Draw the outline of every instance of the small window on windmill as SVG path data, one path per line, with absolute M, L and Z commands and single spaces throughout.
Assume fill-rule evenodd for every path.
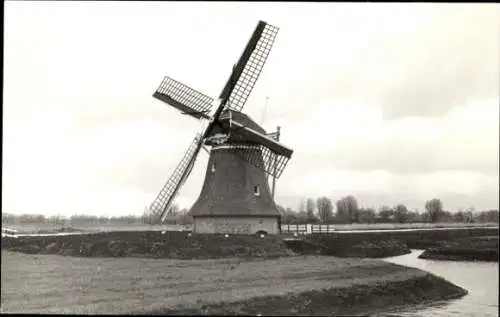
M 211 172 L 215 172 L 216 170 L 216 164 L 214 161 L 211 168 Z
M 256 196 L 260 196 L 260 189 L 259 185 L 255 185 L 254 188 L 254 195 Z

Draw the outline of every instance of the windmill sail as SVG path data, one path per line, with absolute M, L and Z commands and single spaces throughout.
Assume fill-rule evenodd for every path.
M 178 192 L 180 188 L 184 183 L 191 172 L 201 147 L 201 138 L 199 134 L 197 134 L 180 162 L 177 166 L 173 173 L 164 186 L 151 205 L 150 210 L 155 214 L 159 214 L 162 222 L 163 222 L 168 212 L 169 208 Z
M 214 99 L 199 92 L 167 76 L 166 76 L 153 96 L 158 99 L 165 102 L 181 111 L 185 114 L 191 115 L 197 119 L 203 118 L 207 119 L 210 118 L 208 114 L 212 107 Z
M 254 32 L 234 69 L 223 90 L 219 98 L 231 109 L 237 111 L 241 111 L 245 104 L 260 74 L 272 47 L 279 28 L 278 28 L 260 20 Z

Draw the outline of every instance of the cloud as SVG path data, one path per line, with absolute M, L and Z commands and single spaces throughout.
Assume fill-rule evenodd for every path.
M 382 169 L 397 173 L 405 173 L 432 172 L 442 170 L 470 170 L 492 175 L 498 175 L 498 98 L 482 101 L 452 108 L 447 114 L 441 117 L 408 117 L 384 121 L 380 109 L 346 101 L 326 102 L 314 108 L 311 114 L 299 120 L 290 122 L 282 132 L 284 136 L 283 141 L 297 151 L 293 160 L 306 167 L 312 159 L 322 166 L 328 165 L 346 169 L 363 170 Z
M 395 117 L 407 115 L 414 116 L 439 116 L 444 114 L 453 107 L 465 103 L 471 99 L 480 99 L 498 96 L 499 90 L 499 28 L 500 18 L 499 11 L 487 6 L 472 6 L 442 7 L 438 6 L 431 20 L 421 33 L 406 37 L 397 42 L 382 43 L 383 47 L 392 48 L 393 53 L 385 58 L 394 57 L 391 69 L 398 76 L 391 89 L 382 94 L 381 102 L 384 106 L 384 110 L 387 117 Z
M 473 99 L 485 99 L 499 96 L 499 32 L 500 14 L 493 5 L 457 4 L 405 4 L 405 10 L 393 12 L 398 19 L 371 9 L 364 16 L 359 9 L 351 18 L 357 23 L 364 21 L 363 26 L 344 23 L 344 33 L 332 31 L 330 38 L 311 36 L 309 40 L 298 38 L 294 44 L 309 47 L 312 58 L 306 61 L 289 47 L 286 52 L 280 50 L 279 72 L 283 73 L 290 72 L 298 75 L 279 83 L 291 90 L 283 91 L 276 89 L 273 105 L 277 110 L 269 114 L 277 117 L 282 109 L 292 110 L 297 117 L 309 111 L 311 106 L 326 100 L 339 99 L 361 100 L 365 103 L 379 105 L 383 110 L 382 115 L 388 119 L 407 116 L 442 116 L 450 109 Z M 301 91 L 291 95 L 290 91 Z
M 450 201 L 445 202 L 453 209 L 475 204 L 485 206 L 498 204 L 498 155 L 499 149 L 498 98 L 478 102 L 473 102 L 451 109 L 442 117 L 408 117 L 389 120 L 383 120 L 382 109 L 346 101 L 325 102 L 313 108 L 310 115 L 288 122 L 282 132 L 284 142 L 295 150 L 292 159 L 278 184 L 279 192 L 284 196 L 277 198 L 281 203 L 296 206 L 298 200 L 289 197 L 314 197 L 325 195 L 336 199 L 352 193 L 364 204 L 394 204 L 398 202 L 406 202 L 415 207 L 422 206 L 429 197 L 449 197 Z M 474 197 L 482 197 L 474 204 Z
M 262 119 L 266 95 L 270 97 L 264 120 L 265 127 L 270 130 L 282 125 L 282 142 L 296 151 L 278 184 L 278 202 L 296 201 L 297 197 L 325 195 L 335 198 L 348 193 L 357 195 L 362 204 L 393 203 L 403 200 L 418 207 L 435 194 L 449 199 L 448 206 L 473 204 L 498 207 L 498 27 L 499 15 L 493 4 L 346 4 L 290 3 L 285 11 L 281 3 L 252 4 L 110 3 L 47 3 L 11 2 L 6 5 L 5 29 L 3 206 L 8 210 L 72 213 L 116 214 L 141 213 L 167 180 L 202 124 L 150 96 L 166 74 L 212 97 L 218 94 L 258 19 L 263 19 L 280 27 L 277 40 L 256 86 L 244 110 L 258 122 Z M 178 200 L 185 208 L 194 203 L 202 184 L 208 155 L 202 153 Z

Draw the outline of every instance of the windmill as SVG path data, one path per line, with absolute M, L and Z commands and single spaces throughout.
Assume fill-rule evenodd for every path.
M 258 231 L 279 232 L 280 215 L 269 192 L 266 175 L 279 178 L 292 154 L 292 150 L 283 145 L 271 134 L 266 134 L 265 130 L 245 114 L 241 112 L 261 72 L 279 29 L 262 21 L 259 21 L 241 56 L 235 65 L 219 97 L 215 99 L 201 93 L 169 77 L 165 77 L 153 97 L 174 107 L 183 113 L 199 120 L 207 120 L 208 124 L 202 133 L 196 135 L 175 170 L 149 208 L 152 213 L 158 215 L 162 223 L 165 219 L 174 199 L 191 172 L 197 157 L 202 148 L 210 154 L 204 183 L 199 197 L 189 212 L 195 220 L 195 232 L 232 232 L 249 233 Z

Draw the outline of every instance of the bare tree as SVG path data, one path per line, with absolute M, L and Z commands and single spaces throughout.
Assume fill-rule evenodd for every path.
M 316 203 L 320 220 L 323 223 L 329 223 L 333 218 L 333 204 L 331 200 L 327 197 L 321 197 L 317 199 L 317 203 Z
M 148 224 L 153 225 L 160 224 L 161 222 L 160 216 L 159 212 L 151 210 L 150 208 L 146 206 L 142 217 L 142 222 Z
M 429 218 L 430 222 L 437 222 L 443 213 L 443 207 L 442 203 L 440 199 L 435 198 L 426 202 L 425 206 L 426 212 Z
M 171 205 L 167 214 L 170 215 L 174 216 L 179 214 L 180 210 L 179 206 L 175 203 Z
M 308 221 L 309 222 L 317 222 L 318 220 L 318 219 L 315 215 L 316 206 L 315 202 L 312 198 L 308 198 L 306 202 L 306 210 Z
M 286 210 L 283 206 L 276 204 L 276 207 L 281 216 L 284 217 L 286 214 Z
M 306 211 L 306 201 L 303 199 L 302 198 L 299 204 L 298 212 L 301 213 L 305 213 Z
M 340 220 L 348 223 L 359 222 L 359 210 L 358 203 L 355 197 L 351 195 L 339 199 L 336 203 L 337 207 L 337 218 Z
M 397 222 L 402 223 L 407 222 L 408 218 L 408 210 L 406 206 L 402 204 L 399 204 L 395 206 L 394 211 L 394 218 Z
M 384 205 L 385 206 L 380 207 L 379 212 L 378 211 L 379 216 L 383 221 L 390 222 L 394 217 L 394 211 L 393 209 L 389 207 Z
M 362 223 L 371 223 L 375 222 L 376 217 L 376 213 L 374 208 L 360 208 L 359 211 L 359 222 Z

